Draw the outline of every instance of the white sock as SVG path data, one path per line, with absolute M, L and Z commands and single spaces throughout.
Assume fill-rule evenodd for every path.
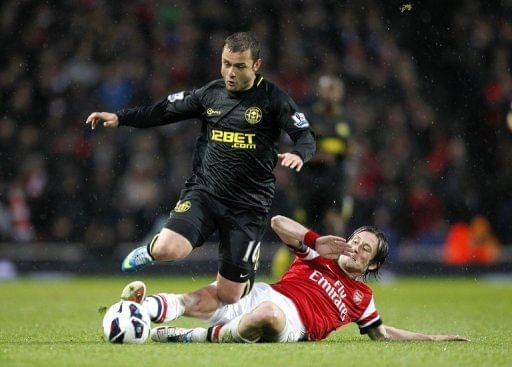
M 144 306 L 148 312 L 151 320 L 154 322 L 159 323 L 170 321 L 175 319 L 183 315 L 185 311 L 185 307 L 183 295 L 179 294 L 166 294 L 163 293 L 155 295 L 149 296 L 144 300 Z
M 207 340 L 207 334 L 208 330 L 204 328 L 193 328 L 191 334 L 191 341 L 194 342 L 206 342 Z
M 240 335 L 239 331 L 239 327 L 240 321 L 243 315 L 240 315 L 227 323 L 223 325 L 217 325 L 213 326 L 208 329 L 208 334 L 207 339 L 214 343 L 253 343 L 257 342 L 261 338 L 259 337 L 254 340 L 250 340 L 245 338 Z

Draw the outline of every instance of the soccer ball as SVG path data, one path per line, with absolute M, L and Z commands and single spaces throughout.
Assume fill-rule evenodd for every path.
M 149 316 L 146 310 L 140 304 L 129 301 L 121 301 L 109 307 L 103 319 L 103 328 L 105 337 L 109 342 L 121 344 L 121 343 L 140 344 L 144 343 L 147 339 L 150 333 L 151 325 Z

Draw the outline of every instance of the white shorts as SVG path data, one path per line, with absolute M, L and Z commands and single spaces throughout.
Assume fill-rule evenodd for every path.
M 306 340 L 306 332 L 294 303 L 287 297 L 276 291 L 269 285 L 265 283 L 257 282 L 254 286 L 250 293 L 239 301 L 237 303 L 226 305 L 216 311 L 209 321 L 212 325 L 221 323 L 224 324 L 239 316 L 250 312 L 263 302 L 272 302 L 280 308 L 286 316 L 286 324 L 283 330 L 276 336 L 275 340 L 264 340 L 268 342 L 294 342 Z

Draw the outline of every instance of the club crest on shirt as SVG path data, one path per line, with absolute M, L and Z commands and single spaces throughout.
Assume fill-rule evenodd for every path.
M 355 290 L 353 296 L 353 300 L 356 305 L 358 305 L 362 302 L 363 298 L 363 295 L 361 291 L 359 290 Z
M 245 117 L 246 121 L 250 124 L 256 124 L 261 121 L 262 116 L 262 112 L 260 108 L 254 106 L 246 109 L 245 113 Z
M 191 202 L 187 200 L 188 201 L 180 202 L 182 201 L 178 201 L 174 209 L 175 212 L 180 213 L 185 212 L 189 210 L 191 206 Z
M 309 127 L 309 123 L 304 114 L 299 112 L 295 112 L 291 117 L 292 118 L 294 122 L 294 126 L 295 126 L 298 128 L 304 128 Z

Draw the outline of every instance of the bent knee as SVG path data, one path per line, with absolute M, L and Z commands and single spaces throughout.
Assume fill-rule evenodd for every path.
M 285 217 L 280 215 L 276 215 L 271 218 L 271 228 L 274 229 L 280 225 L 283 221 Z
M 274 327 L 281 324 L 284 317 L 284 313 L 276 304 L 272 302 L 267 301 L 261 303 L 253 312 L 253 321 L 263 326 L 267 326 Z

